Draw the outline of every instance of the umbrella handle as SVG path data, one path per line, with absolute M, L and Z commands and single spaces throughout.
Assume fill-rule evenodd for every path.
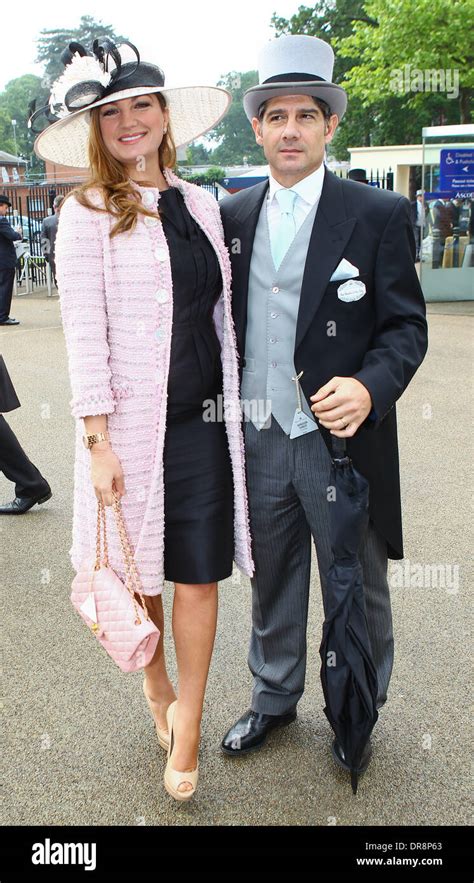
M 332 436 L 331 439 L 332 449 L 332 453 L 333 459 L 342 459 L 347 456 L 346 449 L 346 439 L 335 436 Z

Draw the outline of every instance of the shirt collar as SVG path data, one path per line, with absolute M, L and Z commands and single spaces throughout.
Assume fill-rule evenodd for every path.
M 320 167 L 297 183 L 290 188 L 287 188 L 297 193 L 303 201 L 312 206 L 319 200 L 324 182 L 325 166 L 322 162 Z M 271 204 L 277 190 L 282 189 L 286 189 L 269 173 L 269 192 L 268 199 Z

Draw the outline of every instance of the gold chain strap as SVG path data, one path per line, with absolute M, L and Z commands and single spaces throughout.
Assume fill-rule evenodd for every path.
M 149 616 L 140 580 L 123 517 L 120 501 L 114 491 L 113 493 L 114 501 L 112 505 L 114 511 L 122 549 L 126 575 L 125 586 L 130 594 L 133 602 L 136 615 L 135 624 L 140 624 L 141 620 L 135 595 L 136 591 L 139 596 L 145 617 L 149 621 Z M 105 566 L 109 566 L 105 507 L 102 501 L 98 499 L 96 550 L 95 571 L 101 568 L 101 524 L 103 532 L 103 543 L 104 551 L 103 562 Z

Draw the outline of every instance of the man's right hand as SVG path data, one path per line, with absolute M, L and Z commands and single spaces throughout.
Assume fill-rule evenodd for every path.
M 118 458 L 110 446 L 109 442 L 98 442 L 91 447 L 91 477 L 97 499 L 102 501 L 105 506 L 111 506 L 113 503 L 113 491 L 115 491 L 119 499 L 125 494 L 124 474 L 120 462 Z

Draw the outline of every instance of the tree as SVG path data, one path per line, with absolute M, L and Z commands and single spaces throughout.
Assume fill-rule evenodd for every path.
M 13 131 L 10 114 L 1 105 L 1 95 L 0 97 L 0 149 L 8 153 L 15 154 L 15 144 L 13 136 Z
M 210 158 L 213 163 L 226 166 L 234 164 L 238 165 L 244 162 L 259 164 L 265 161 L 260 147 L 256 144 L 254 134 L 243 108 L 242 100 L 244 92 L 259 81 L 257 71 L 249 71 L 244 73 L 230 72 L 220 79 L 218 84 L 231 92 L 233 100 L 229 111 L 224 118 L 209 135 L 208 139 L 221 138 L 221 143 L 212 152 Z
M 212 166 L 203 173 L 199 174 L 188 174 L 186 169 L 182 169 L 182 172 L 187 181 L 201 185 L 205 184 L 212 185 L 217 181 L 219 181 L 225 177 L 225 171 L 223 168 Z
M 64 69 L 61 60 L 61 54 L 70 42 L 79 42 L 90 52 L 95 38 L 107 37 L 117 44 L 129 39 L 116 33 L 112 25 L 106 25 L 101 21 L 96 21 L 92 16 L 81 16 L 78 28 L 74 29 L 57 29 L 49 30 L 45 29 L 40 32 L 36 61 L 45 64 L 44 77 L 44 85 L 49 86 L 63 73 Z
M 443 106 L 445 115 L 451 116 L 455 102 L 438 91 L 430 90 L 434 82 L 440 86 L 444 84 L 443 93 L 455 92 L 446 79 L 453 83 L 455 74 L 459 77 L 458 122 L 469 123 L 471 118 L 470 106 L 474 87 L 474 53 L 472 37 L 474 30 L 474 5 L 472 0 L 419 0 L 415 4 L 410 0 L 367 0 L 364 7 L 368 17 L 376 19 L 379 25 L 375 28 L 362 21 L 355 22 L 352 34 L 335 42 L 343 57 L 357 60 L 346 73 L 345 80 L 351 93 L 361 100 L 364 107 L 370 108 L 382 99 L 396 97 L 405 110 L 418 112 L 423 109 Z
M 210 157 L 210 152 L 203 144 L 200 143 L 196 144 L 192 144 L 186 148 L 186 164 L 191 166 L 196 165 L 205 165 L 209 163 Z
M 42 86 L 41 78 L 32 74 L 28 74 L 7 82 L 5 89 L 0 95 L 0 146 L 9 152 L 21 155 L 31 163 L 30 170 L 36 170 L 40 172 L 43 168 L 43 164 L 33 153 L 34 136 L 27 126 L 29 114 L 29 104 L 33 98 L 38 98 L 38 107 L 42 106 L 40 102 L 45 103 L 47 99 L 48 93 Z M 12 120 L 16 120 L 16 152 L 13 134 Z

